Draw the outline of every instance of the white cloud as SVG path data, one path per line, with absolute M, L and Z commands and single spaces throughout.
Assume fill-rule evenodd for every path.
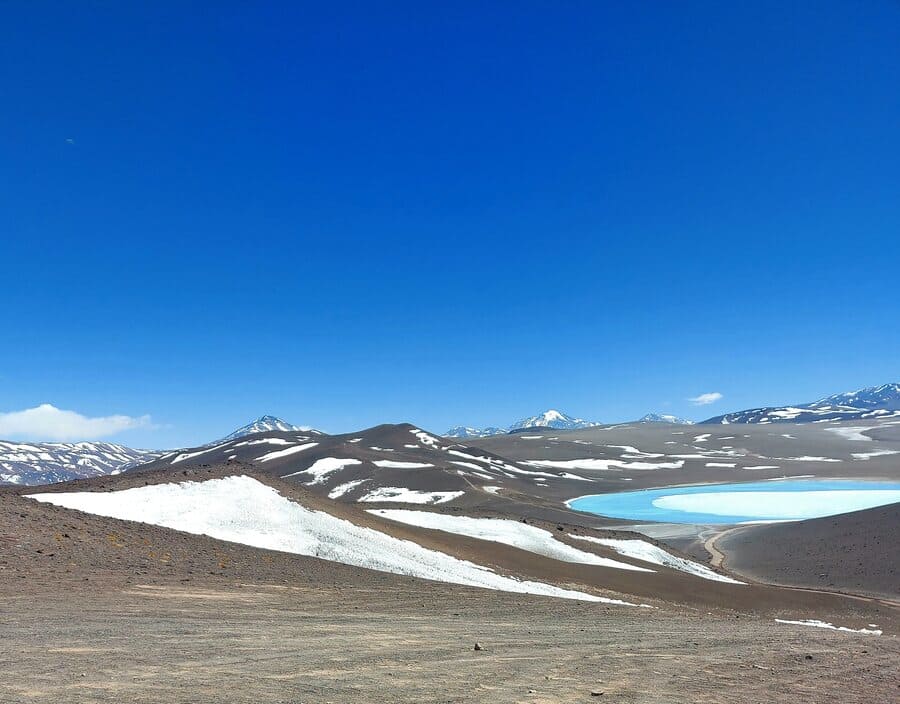
M 133 417 L 122 415 L 117 415 L 102 417 L 86 417 L 74 411 L 59 409 L 50 404 L 42 404 L 37 407 L 8 413 L 0 413 L 0 438 L 6 437 L 21 436 L 36 440 L 90 440 L 105 437 L 136 428 L 153 428 L 150 416 Z
M 695 405 L 700 406 L 708 405 L 717 402 L 723 398 L 723 394 L 716 392 L 710 392 L 701 394 L 695 397 L 690 398 L 687 400 Z

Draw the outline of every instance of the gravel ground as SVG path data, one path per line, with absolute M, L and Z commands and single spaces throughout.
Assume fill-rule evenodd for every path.
M 602 606 L 512 595 L 404 580 L 389 589 L 356 587 L 293 587 L 240 584 L 211 578 L 200 584 L 121 585 L 103 580 L 35 584 L 28 592 L 4 593 L 0 638 L 0 702 L 235 702 L 555 702 L 600 701 L 670 704 L 674 702 L 896 702 L 900 677 L 900 644 L 896 639 L 777 624 L 770 619 Z

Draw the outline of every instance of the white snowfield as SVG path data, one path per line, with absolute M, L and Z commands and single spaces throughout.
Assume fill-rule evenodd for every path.
M 376 460 L 372 463 L 379 467 L 384 468 L 412 469 L 425 468 L 429 468 L 435 465 L 427 463 L 409 462 L 385 460 Z
M 844 513 L 900 502 L 900 490 L 869 490 L 792 491 L 765 491 L 701 493 L 664 496 L 653 500 L 653 505 L 664 509 L 727 516 L 757 516 L 778 519 L 800 520 Z
M 438 581 L 505 591 L 579 600 L 635 606 L 630 603 L 532 581 L 524 581 L 500 575 L 485 567 L 355 524 L 322 511 L 310 510 L 282 496 L 274 489 L 246 475 L 201 481 L 153 485 L 112 492 L 38 493 L 29 496 L 35 500 L 103 516 L 146 523 L 250 546 L 309 556 L 370 569 Z
M 425 431 L 417 428 L 409 430 L 411 434 L 415 435 L 421 444 L 434 448 L 438 448 L 442 443 L 439 439 Z
M 414 490 L 400 487 L 378 487 L 357 500 L 361 502 L 389 502 L 419 504 L 440 504 L 449 502 L 463 495 L 464 491 L 431 492 Z
M 570 538 L 587 541 L 606 546 L 627 557 L 678 570 L 709 580 L 741 585 L 745 583 L 720 574 L 700 564 L 671 554 L 659 547 L 640 539 L 624 539 L 598 538 L 591 536 L 585 536 L 569 535 Z
M 623 469 L 640 470 L 671 469 L 679 469 L 683 467 L 685 461 L 681 460 L 669 462 L 656 462 L 626 461 L 619 459 L 609 459 L 587 458 L 586 459 L 566 460 L 557 461 L 551 460 L 527 460 L 524 464 L 562 469 L 609 470 L 619 470 Z
M 257 461 L 266 462 L 300 452 L 309 449 L 318 445 L 320 443 L 314 442 L 304 444 L 290 447 L 283 450 L 275 451 L 265 454 L 257 458 Z
M 830 623 L 815 619 L 795 620 L 775 619 L 776 623 L 795 625 L 807 626 L 832 630 L 838 631 L 864 634 L 871 635 L 882 635 L 883 631 L 879 629 L 869 629 L 865 628 L 859 629 L 853 629 L 834 625 Z M 870 624 L 871 627 L 876 624 Z
M 296 443 L 282 438 L 264 438 L 260 439 L 238 442 L 233 445 L 234 448 L 244 446 L 250 446 L 264 444 L 280 445 L 284 446 L 297 444 Z
M 170 464 L 175 464 L 191 458 L 206 454 L 222 448 L 230 444 L 229 441 L 218 445 L 194 452 L 178 454 L 171 462 Z
M 361 479 L 347 482 L 336 486 L 329 491 L 328 497 L 332 499 L 336 499 L 351 491 L 358 486 L 367 482 L 371 479 Z
M 431 512 L 400 509 L 377 509 L 368 512 L 388 519 L 419 527 L 433 529 L 455 534 L 508 545 L 553 559 L 571 563 L 589 564 L 641 572 L 653 572 L 653 570 L 606 558 L 570 546 L 556 539 L 550 531 L 509 519 L 476 518 L 461 516 L 450 516 Z
M 851 441 L 872 442 L 872 438 L 864 434 L 865 431 L 873 430 L 877 426 L 869 426 L 865 427 L 855 426 L 849 427 L 837 427 L 825 428 L 826 431 L 838 434 L 844 438 Z
M 865 453 L 851 453 L 854 460 L 868 460 L 874 457 L 887 456 L 900 454 L 900 451 L 896 450 L 879 450 Z
M 287 478 L 302 475 L 310 475 L 311 481 L 307 482 L 308 485 L 314 485 L 324 483 L 331 474 L 341 470 L 347 466 L 360 465 L 363 463 L 359 460 L 350 458 L 342 458 L 326 457 L 315 461 L 310 467 L 304 470 L 283 475 L 281 478 Z

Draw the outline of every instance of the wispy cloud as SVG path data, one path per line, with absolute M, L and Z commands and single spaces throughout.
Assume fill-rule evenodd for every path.
M 723 394 L 716 392 L 711 392 L 707 393 L 704 393 L 688 399 L 691 403 L 697 406 L 705 406 L 717 402 L 723 398 Z
M 42 404 L 37 407 L 14 412 L 0 413 L 0 437 L 24 437 L 36 440 L 91 440 L 110 436 L 128 430 L 154 427 L 149 416 L 134 417 L 122 415 L 116 415 L 101 417 L 87 417 L 74 411 L 59 409 L 50 404 Z

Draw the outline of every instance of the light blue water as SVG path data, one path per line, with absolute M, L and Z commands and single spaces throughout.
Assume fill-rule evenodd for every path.
M 573 509 L 608 517 L 650 522 L 726 524 L 763 520 L 791 520 L 840 514 L 852 510 L 883 505 L 897 502 L 900 482 L 878 482 L 847 480 L 829 480 L 807 479 L 676 487 L 584 496 L 566 502 Z M 689 494 L 740 493 L 744 492 L 804 492 L 798 498 L 796 514 L 785 512 L 783 507 L 777 510 L 767 506 L 765 496 L 757 494 L 742 504 L 742 513 L 733 515 L 679 510 L 653 505 L 656 499 Z M 859 506 L 859 496 L 851 507 L 847 505 L 847 494 L 835 494 L 832 500 L 816 501 L 815 515 L 810 515 L 808 506 L 800 505 L 812 496 L 805 492 L 831 492 L 866 491 L 865 506 Z

